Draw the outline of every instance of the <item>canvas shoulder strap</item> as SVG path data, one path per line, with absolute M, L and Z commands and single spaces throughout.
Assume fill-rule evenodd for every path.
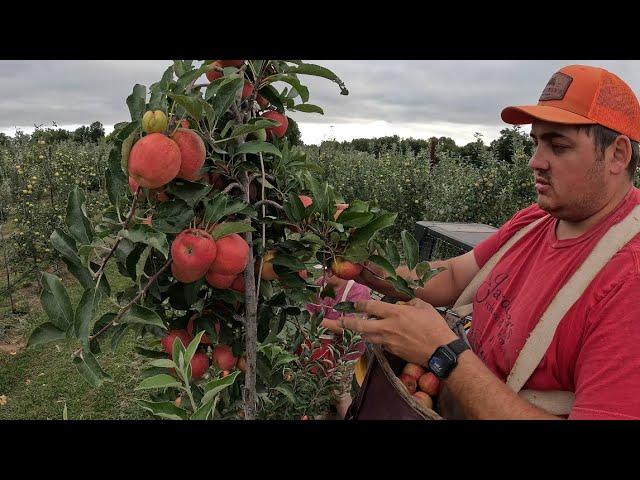
M 345 288 L 341 298 L 341 302 L 345 302 L 347 298 L 349 293 L 353 286 L 354 286 L 355 282 L 354 280 L 349 280 Z
M 572 276 L 558 292 L 527 339 L 521 351 L 507 380 L 507 385 L 518 393 L 539 364 L 547 350 L 552 340 L 558 325 L 569 309 L 580 297 L 591 282 L 600 271 L 617 252 L 640 232 L 640 205 L 637 205 L 622 221 L 611 227 L 599 241 L 587 258 Z
M 463 317 L 471 313 L 473 306 L 473 299 L 478 288 L 484 281 L 494 267 L 504 255 L 512 246 L 540 223 L 548 217 L 548 214 L 529 224 L 518 231 L 486 262 L 463 291 L 455 303 L 452 309 L 458 316 Z M 450 326 L 457 321 L 456 317 L 448 314 L 446 319 Z

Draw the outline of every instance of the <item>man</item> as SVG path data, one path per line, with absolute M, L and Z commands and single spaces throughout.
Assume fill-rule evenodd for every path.
M 635 236 L 604 266 L 559 323 L 548 350 L 523 388 L 534 390 L 574 392 L 575 400 L 568 415 L 556 416 L 526 400 L 504 384 L 523 345 L 556 294 L 579 267 L 608 229 L 623 219 L 640 201 L 640 191 L 633 186 L 640 136 L 640 106 L 634 93 L 621 79 L 603 69 L 573 64 L 553 74 L 536 105 L 509 107 L 502 111 L 502 119 L 509 124 L 530 124 L 535 150 L 529 164 L 535 179 L 537 203 L 518 212 L 493 235 L 468 253 L 442 262 L 432 262 L 431 267 L 443 266 L 447 269 L 430 280 L 407 306 L 371 301 L 359 302 L 356 308 L 373 318 L 354 318 L 341 321 L 325 320 L 323 325 L 333 330 L 347 328 L 361 332 L 367 341 L 379 345 L 407 361 L 427 365 L 438 348 L 458 339 L 433 306 L 451 306 L 483 265 L 517 231 L 539 219 L 543 219 L 509 249 L 478 288 L 473 299 L 473 320 L 469 338 L 471 348 L 461 352 L 442 380 L 445 388 L 467 419 L 640 419 L 640 262 L 640 236 Z M 389 284 L 365 269 L 358 280 L 387 295 L 400 297 Z

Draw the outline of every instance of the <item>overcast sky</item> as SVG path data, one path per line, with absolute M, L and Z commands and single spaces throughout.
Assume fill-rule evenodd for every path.
M 339 86 L 325 79 L 305 76 L 300 77 L 310 90 L 310 103 L 321 105 L 326 115 L 291 112 L 290 116 L 298 121 L 304 143 L 317 143 L 331 137 L 341 140 L 397 134 L 402 137 L 427 138 L 433 136 L 450 136 L 460 145 L 472 141 L 475 132 L 482 133 L 487 143 L 494 139 L 505 126 L 499 118 L 503 106 L 536 102 L 549 77 L 562 66 L 574 63 L 602 66 L 618 75 L 640 95 L 640 61 L 588 61 L 578 60 L 473 61 L 341 60 L 307 61 L 327 66 L 343 80 L 350 92 L 348 96 L 339 95 Z M 0 61 L 0 132 L 12 135 L 17 127 L 26 132 L 32 131 L 34 123 L 49 126 L 55 121 L 59 127 L 73 129 L 99 120 L 109 133 L 114 123 L 128 120 L 128 111 L 125 101 L 136 82 L 148 86 L 159 79 L 171 61 L 139 60 L 79 61 Z

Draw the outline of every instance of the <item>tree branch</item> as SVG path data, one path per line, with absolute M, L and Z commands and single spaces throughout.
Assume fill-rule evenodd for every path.
M 243 185 L 240 184 L 236 182 L 230 184 L 221 192 L 225 194 L 228 193 L 235 188 L 241 189 L 240 190 L 244 193 L 245 191 Z
M 284 210 L 284 207 L 278 203 L 272 200 L 264 199 L 265 200 L 261 200 L 255 204 L 254 203 L 254 207 L 269 205 L 274 207 L 280 210 Z
M 151 285 L 155 282 L 162 272 L 163 272 L 169 267 L 173 259 L 169 259 L 149 280 L 149 281 L 142 291 L 141 291 L 126 305 L 120 309 L 115 319 L 108 323 L 99 331 L 96 334 L 89 336 L 89 342 L 94 340 L 105 332 L 110 328 L 116 325 L 119 320 L 123 317 L 126 312 L 130 310 L 135 303 L 147 292 Z M 81 348 L 73 354 L 76 356 L 83 350 Z
M 103 261 L 98 271 L 93 274 L 93 279 L 98 278 L 98 284 L 108 261 L 113 255 L 123 237 L 119 237 L 112 248 L 107 256 Z M 123 226 L 123 229 L 128 229 L 129 224 L 133 217 L 137 206 L 138 196 L 141 189 L 139 185 L 134 195 L 134 199 L 132 205 L 131 210 Z

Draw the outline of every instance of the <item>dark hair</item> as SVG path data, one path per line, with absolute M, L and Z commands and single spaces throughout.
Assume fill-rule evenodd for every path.
M 577 128 L 578 132 L 585 131 L 588 136 L 594 138 L 595 148 L 599 153 L 603 154 L 605 149 L 611 145 L 620 134 L 620 133 L 598 124 L 593 124 L 591 125 L 578 125 Z M 640 157 L 640 146 L 638 142 L 630 140 L 631 146 L 631 158 L 627 167 L 627 172 L 631 180 L 634 180 L 636 170 Z

